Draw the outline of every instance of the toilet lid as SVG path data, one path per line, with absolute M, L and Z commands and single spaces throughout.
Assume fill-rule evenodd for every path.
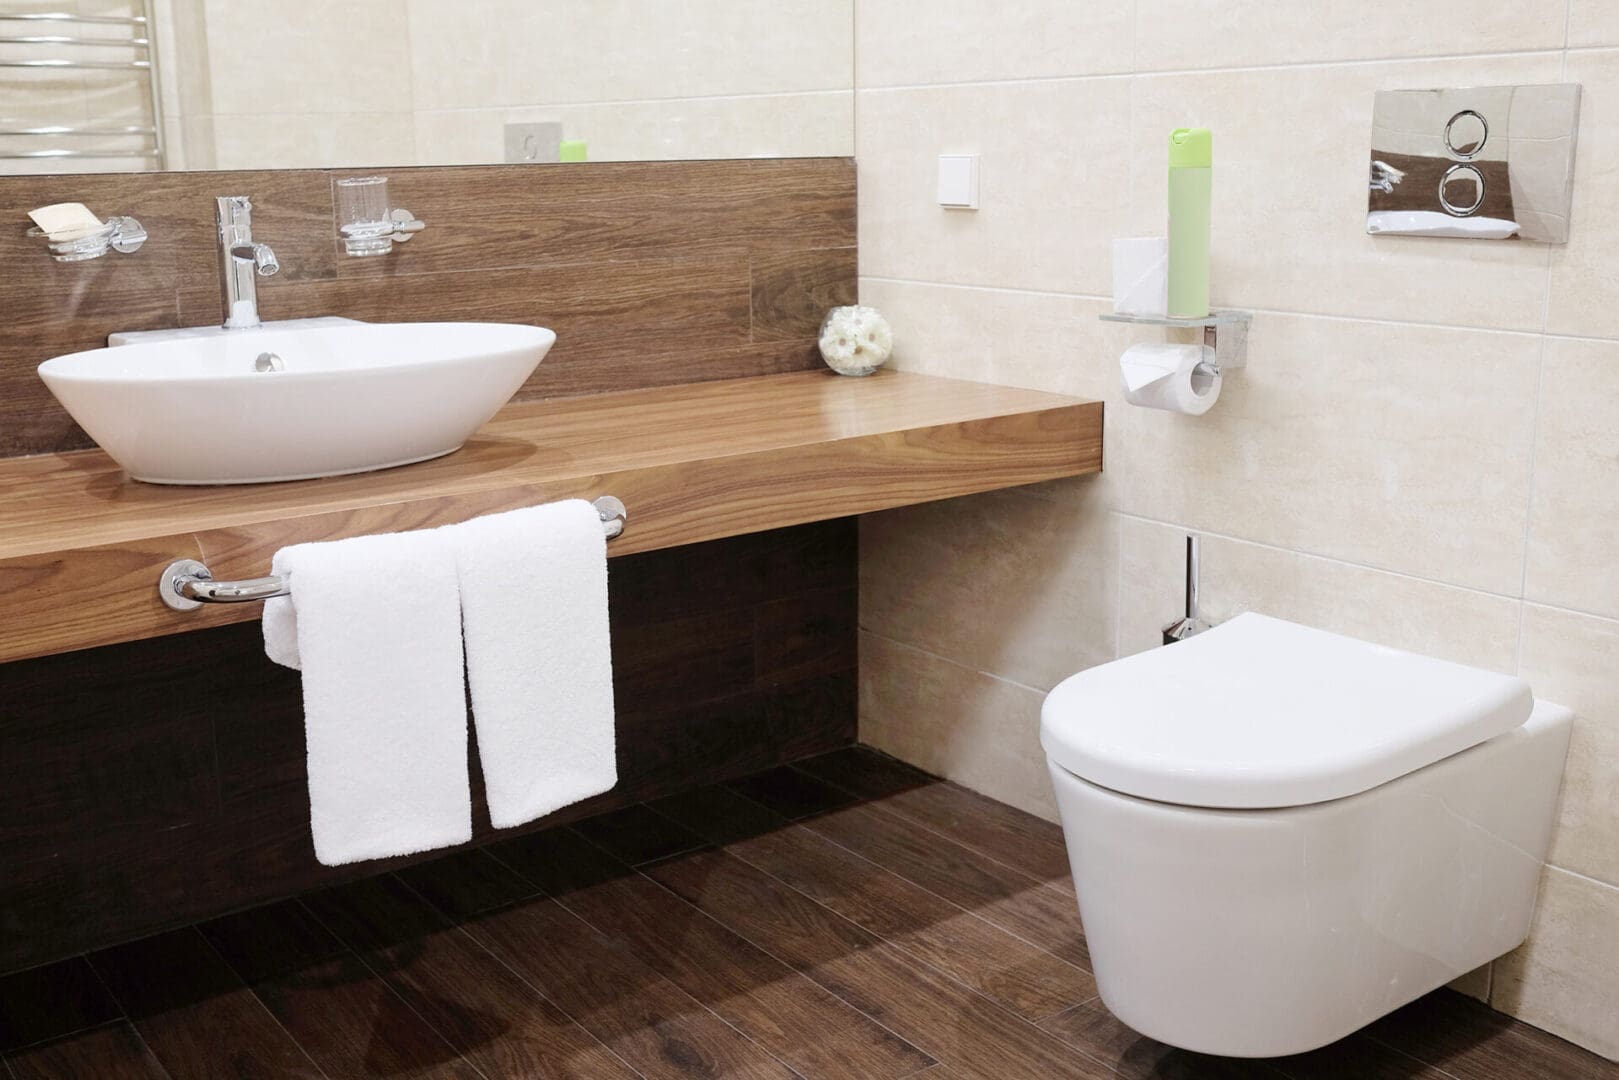
M 1208 808 L 1257 808 L 1307 805 L 1359 793 L 1518 727 L 1529 717 L 1533 704 L 1530 688 L 1519 679 L 1377 645 L 1257 614 L 1244 614 L 1193 638 L 1083 671 L 1060 683 L 1043 702 L 1041 744 L 1053 763 L 1097 785 L 1145 799 Z

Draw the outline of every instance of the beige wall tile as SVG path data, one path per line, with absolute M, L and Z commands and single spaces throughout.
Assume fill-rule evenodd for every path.
M 1619 189 L 1611 182 L 1619 167 L 1619 148 L 1609 134 L 1619 129 L 1619 50 L 1568 53 L 1566 79 L 1582 83 L 1580 133 L 1576 155 L 1572 221 L 1568 244 L 1550 248 L 1551 288 L 1547 314 L 1549 332 L 1582 336 L 1619 337 L 1619 275 L 1613 274 L 1613 254 L 1619 246 Z
M 1619 45 L 1619 6 L 1615 6 L 1610 0 L 1569 0 L 1568 17 L 1568 45 L 1572 47 L 1607 46 Z
M 1187 529 L 1119 514 L 1119 538 L 1120 564 L 1118 586 L 1118 655 L 1125 656 L 1162 646 L 1162 628 L 1182 616 L 1184 608 L 1184 581 Z M 1200 582 L 1207 579 L 1200 572 Z
M 491 164 L 504 160 L 504 127 L 508 122 L 561 121 L 565 139 L 584 139 L 591 162 L 790 156 L 846 156 L 852 153 L 852 91 L 733 98 L 676 99 L 661 101 L 467 110 L 417 111 L 415 117 L 417 159 L 424 164 Z
M 1529 942 L 1495 962 L 1491 1005 L 1619 1061 L 1619 962 L 1619 890 L 1554 868 L 1547 868 L 1542 880 Z
M 1278 3 L 1266 0 L 1137 0 L 1138 70 L 1222 68 L 1343 60 L 1377 59 L 1562 48 L 1562 20 L 1547 17 L 1544 6 L 1533 3 L 1502 4 L 1496 0 L 1430 0 L 1416 5 L 1404 0 L 1362 0 L 1356 3 Z
M 894 366 L 899 369 L 1101 399 L 1113 394 L 1118 382 L 1117 356 L 1140 334 L 1131 327 L 1102 322 L 1097 316 L 1112 309 L 1109 301 L 1074 296 L 952 286 L 864 277 L 860 284 L 861 302 L 883 310 L 895 332 Z
M 1039 737 L 1039 711 L 1044 694 L 961 666 L 864 631 L 860 637 L 860 740 L 1004 802 L 1053 821 L 1058 817 Z
M 1557 54 L 1518 57 L 1269 69 L 1136 78 L 1131 115 L 1132 162 L 1128 182 L 1133 199 L 1129 235 L 1160 234 L 1166 225 L 1166 136 L 1175 126 L 1200 125 L 1213 128 L 1215 145 L 1211 290 L 1217 305 L 1538 331 L 1543 323 L 1547 255 L 1540 245 L 1406 237 L 1370 237 L 1365 232 L 1368 156 L 1374 92 L 1387 88 L 1557 81 L 1561 63 Z
M 261 169 L 270 161 L 283 168 L 346 167 L 359 168 L 416 164 L 412 113 L 387 113 L 299 115 L 263 114 L 213 117 L 217 169 Z
M 1282 549 L 1202 534 L 1200 538 L 1200 615 L 1214 625 L 1249 610 L 1378 643 L 1503 672 L 1516 670 L 1520 606 L 1514 599 L 1430 582 Z M 1126 517 L 1120 528 L 1120 653 L 1127 654 L 1158 645 L 1162 626 L 1180 615 L 1187 528 Z
M 1619 343 L 1547 338 L 1546 342 L 1534 463 L 1534 490 L 1531 510 L 1525 592 L 1527 599 L 1619 618 L 1619 564 L 1615 544 L 1619 537 L 1619 429 L 1615 422 L 1615 402 L 1619 400 Z
M 1107 449 L 1124 512 L 1502 594 L 1516 594 L 1522 577 L 1532 411 L 1540 348 L 1535 336 L 1259 313 L 1250 335 L 1248 368 L 1231 374 L 1214 409 L 1198 418 L 1127 406 L 1117 409 L 1116 437 Z
M 699 0 L 678 4 L 603 3 L 598 0 L 556 0 L 539 6 L 527 0 L 479 0 L 479 18 L 468 20 L 464 0 L 408 0 L 411 73 L 418 108 L 482 108 L 822 90 L 847 90 L 853 86 L 853 0 L 817 0 L 787 5 L 753 3 L 748 0 Z
M 1520 673 L 1539 697 L 1567 706 L 1577 714 L 1560 799 L 1559 817 L 1549 862 L 1619 888 L 1619 728 L 1619 622 L 1529 604 L 1524 607 Z
M 1128 3 L 1075 3 L 1064 0 L 1041 0 L 1012 4 L 987 4 L 979 0 L 860 0 L 856 3 L 859 87 L 929 84 L 1096 74 L 1131 70 L 1134 29 Z
M 860 528 L 860 624 L 867 630 L 1036 689 L 1047 690 L 1074 672 L 1114 658 L 1116 525 L 1104 508 L 1081 501 L 1050 499 L 1011 490 L 864 516 Z
M 1487 964 L 1452 981 L 1448 985 L 1453 989 L 1486 1004 L 1489 1002 L 1491 983 L 1491 965 Z
M 278 0 L 272 5 L 253 0 L 205 0 L 207 40 L 213 110 L 218 114 L 408 112 L 411 108 L 410 60 L 412 45 L 405 16 L 406 0 L 344 0 L 339 18 L 328 0 Z M 252 160 L 249 167 L 284 166 L 279 158 L 265 155 Z
M 1127 178 L 1130 113 L 1127 79 L 1103 79 L 912 90 L 862 91 L 857 95 L 861 272 L 868 276 L 1100 295 L 1111 294 L 1111 239 L 1123 235 L 1129 191 Z M 936 204 L 937 157 L 944 152 L 980 154 L 980 210 L 947 211 Z

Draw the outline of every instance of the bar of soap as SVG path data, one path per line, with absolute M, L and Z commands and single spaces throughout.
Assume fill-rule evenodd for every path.
M 43 207 L 30 211 L 29 216 L 51 241 L 72 240 L 100 230 L 104 225 L 85 205 L 78 203 L 62 203 Z

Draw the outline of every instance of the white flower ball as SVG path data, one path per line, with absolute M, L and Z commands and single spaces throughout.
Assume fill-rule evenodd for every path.
M 840 374 L 860 376 L 872 374 L 888 360 L 892 352 L 892 331 L 886 319 L 874 308 L 856 305 L 833 308 L 823 321 L 819 341 L 820 352 L 827 365 Z

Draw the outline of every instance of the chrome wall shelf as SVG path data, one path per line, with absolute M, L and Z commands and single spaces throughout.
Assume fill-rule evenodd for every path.
M 1223 371 L 1242 368 L 1246 365 L 1248 332 L 1253 318 L 1252 312 L 1228 309 L 1213 312 L 1201 318 L 1182 318 L 1163 315 L 1146 315 L 1109 312 L 1099 316 L 1104 321 L 1187 330 L 1202 330 L 1203 343 L 1214 350 L 1217 366 Z

